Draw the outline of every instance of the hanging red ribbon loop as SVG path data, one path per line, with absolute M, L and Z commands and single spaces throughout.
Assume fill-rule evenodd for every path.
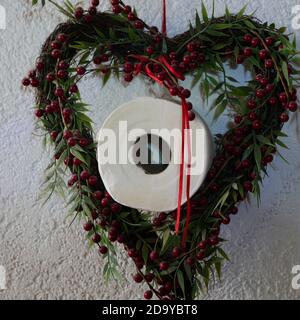
M 190 184 L 191 180 L 190 176 L 191 166 L 191 150 L 190 131 L 188 107 L 187 100 L 183 97 L 181 97 L 182 112 L 181 131 L 181 153 L 179 175 L 178 198 L 177 213 L 175 230 L 178 235 L 180 229 L 181 217 L 182 204 L 185 170 L 185 163 L 186 143 L 187 145 L 187 158 L 186 181 L 186 197 L 187 201 L 186 208 L 186 220 L 181 244 L 184 249 L 186 247 L 186 243 L 191 214 L 190 191 Z M 161 56 L 154 60 L 145 56 L 135 55 L 129 55 L 129 58 L 132 58 L 140 62 L 144 67 L 136 71 L 139 72 L 143 71 L 150 78 L 161 85 L 169 87 L 168 83 L 159 79 L 152 70 L 152 66 L 156 61 L 162 65 L 167 70 L 178 80 L 185 80 L 185 76 L 170 65 L 166 56 Z M 166 0 L 163 0 L 163 10 L 162 33 L 165 37 L 167 35 L 166 20 Z

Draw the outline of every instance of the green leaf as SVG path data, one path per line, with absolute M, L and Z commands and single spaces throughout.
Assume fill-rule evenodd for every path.
M 161 252 L 165 252 L 164 251 L 166 248 L 166 246 L 170 237 L 170 230 L 168 229 L 164 231 L 162 238 L 162 243 L 163 241 L 162 245 Z
M 201 6 L 202 12 L 202 16 L 205 23 L 208 24 L 209 22 L 209 20 L 207 10 L 203 2 L 203 0 Z
M 259 140 L 262 144 L 267 145 L 274 146 L 274 145 L 270 140 L 270 139 L 266 137 L 261 135 L 257 135 L 256 137 L 258 141 Z
M 221 279 L 221 262 L 219 261 L 217 261 L 214 263 L 217 274 L 219 279 Z
M 145 263 L 147 263 L 149 254 L 149 250 L 146 244 L 144 244 L 142 248 L 142 256 Z
M 72 155 L 84 163 L 87 164 L 87 162 L 83 155 L 78 151 L 76 149 L 72 148 L 71 147 L 70 151 Z
M 199 70 L 194 77 L 191 84 L 191 88 L 193 89 L 201 79 L 202 77 L 203 71 L 201 70 Z
M 282 142 L 281 140 L 277 139 L 276 144 L 277 144 L 281 147 L 287 149 L 289 149 L 287 145 Z
M 281 65 L 284 76 L 288 84 L 290 85 L 290 78 L 289 76 L 288 65 L 286 61 L 282 61 Z
M 183 274 L 181 270 L 178 270 L 176 274 L 177 274 L 177 278 L 179 285 L 181 289 L 185 296 L 185 283 Z
M 198 13 L 196 10 L 196 31 L 199 32 L 201 31 L 201 21 Z
M 261 162 L 262 158 L 261 149 L 259 145 L 255 144 L 254 149 L 254 155 L 257 166 L 260 171 L 261 166 Z
M 249 20 L 245 20 L 244 23 L 249 29 L 255 30 L 256 28 L 256 26 Z
M 246 10 L 248 5 L 247 4 L 243 6 L 241 10 L 237 13 L 237 17 L 238 19 L 242 18 L 242 17 L 244 14 Z
M 225 110 L 227 106 L 227 101 L 225 98 L 222 103 L 218 105 L 215 111 L 214 116 L 214 120 L 216 120 L 222 115 Z
M 229 23 L 218 23 L 220 24 L 215 24 L 211 25 L 211 27 L 210 28 L 214 30 L 223 30 L 232 28 L 233 25 Z
M 222 248 L 218 247 L 217 250 L 220 254 L 225 260 L 230 261 L 229 257 L 227 255 Z

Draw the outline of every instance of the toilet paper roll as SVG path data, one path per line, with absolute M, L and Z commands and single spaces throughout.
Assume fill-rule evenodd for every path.
M 182 118 L 181 105 L 167 100 L 151 98 L 140 98 L 124 104 L 115 110 L 105 121 L 98 134 L 98 147 L 97 154 L 100 174 L 107 190 L 115 201 L 125 206 L 153 212 L 170 211 L 177 209 L 177 199 L 179 180 L 181 141 L 181 128 Z M 197 115 L 195 120 L 190 123 L 191 151 L 192 155 L 191 178 L 190 186 L 191 196 L 197 191 L 203 182 L 210 167 L 214 151 L 212 135 L 204 121 Z M 183 194 L 182 205 L 187 201 L 185 193 Z M 182 187 L 186 188 L 186 176 Z M 149 160 L 156 164 L 151 166 Z

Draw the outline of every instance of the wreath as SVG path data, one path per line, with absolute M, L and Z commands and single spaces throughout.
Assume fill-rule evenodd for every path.
M 137 283 L 146 282 L 150 289 L 145 294 L 145 299 L 151 299 L 154 295 L 161 299 L 193 299 L 209 286 L 209 281 L 216 275 L 220 277 L 222 261 L 229 259 L 222 248 L 221 226 L 230 224 L 231 216 L 238 213 L 237 205 L 251 194 L 260 199 L 260 189 L 263 177 L 267 172 L 267 165 L 272 162 L 278 146 L 285 147 L 281 140 L 283 126 L 289 119 L 289 113 L 297 110 L 297 96 L 295 86 L 299 81 L 297 67 L 299 62 L 295 39 L 285 34 L 285 28 L 277 29 L 274 24 L 262 23 L 251 15 L 245 15 L 246 6 L 236 14 L 231 14 L 227 8 L 224 16 L 218 18 L 209 16 L 203 3 L 201 19 L 197 12 L 195 25 L 191 25 L 188 31 L 173 38 L 168 37 L 156 27 L 151 27 L 141 20 L 131 7 L 118 0 L 112 0 L 112 12 L 100 12 L 97 8 L 99 0 L 92 0 L 90 8 L 86 10 L 67 1 L 61 6 L 50 0 L 70 20 L 59 25 L 48 38 L 43 46 L 35 68 L 23 81 L 23 85 L 36 88 L 36 103 L 35 114 L 38 126 L 45 132 L 45 141 L 54 147 L 54 157 L 48 168 L 45 189 L 50 195 L 57 191 L 61 193 L 68 187 L 69 196 L 70 216 L 83 222 L 89 244 L 95 244 L 106 263 L 104 271 L 106 277 L 119 277 L 118 264 L 116 257 L 116 243 L 122 244 L 137 268 L 133 280 Z M 179 225 L 179 232 L 175 232 L 177 212 L 148 213 L 122 206 L 114 201 L 105 189 L 98 171 L 92 121 L 86 114 L 88 107 L 81 99 L 77 84 L 86 75 L 92 73 L 101 75 L 104 86 L 112 75 L 121 82 L 130 82 L 139 75 L 159 83 L 168 89 L 171 95 L 185 101 L 183 111 L 189 122 L 195 118 L 192 104 L 187 101 L 192 92 L 178 84 L 187 75 L 193 76 L 193 86 L 199 85 L 205 98 L 217 96 L 211 108 L 216 119 L 227 109 L 230 116 L 230 129 L 224 134 L 218 134 L 215 138 L 217 152 L 204 184 L 181 210 L 182 218 Z M 224 66 L 225 61 L 233 65 L 242 64 L 253 73 L 253 79 L 241 87 L 234 78 L 227 75 Z M 70 178 L 66 187 L 64 175 L 70 171 Z M 182 240 L 187 222 L 188 226 L 184 246 Z

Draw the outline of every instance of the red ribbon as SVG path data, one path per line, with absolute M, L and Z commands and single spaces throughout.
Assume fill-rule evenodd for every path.
M 165 37 L 167 35 L 167 31 L 166 18 L 166 0 L 163 0 L 163 11 L 162 26 L 162 33 Z
M 181 146 L 181 158 L 179 178 L 178 195 L 178 199 L 177 214 L 176 221 L 175 230 L 177 234 L 179 233 L 181 218 L 181 206 L 183 194 L 183 188 L 185 168 L 185 151 L 186 149 L 185 142 L 187 142 L 188 160 L 187 158 L 186 191 L 187 204 L 186 215 L 186 220 L 181 244 L 183 248 L 185 248 L 188 231 L 190 220 L 191 213 L 190 192 L 190 186 L 191 178 L 190 174 L 191 168 L 191 151 L 190 128 L 189 122 L 188 107 L 187 102 L 185 98 L 181 98 L 182 108 L 181 139 L 182 137 Z M 145 64 L 144 71 L 150 78 L 161 85 L 170 86 L 166 82 L 159 80 L 151 69 L 153 63 L 148 57 L 137 55 L 130 55 L 129 57 L 133 58 L 139 61 L 143 64 Z M 165 56 L 161 56 L 157 59 L 176 79 L 185 80 L 184 75 L 176 70 L 169 64 L 168 60 Z M 162 32 L 165 37 L 167 35 L 166 18 L 166 0 L 163 0 L 163 13 Z M 143 70 L 137 70 L 137 74 L 138 73 Z

